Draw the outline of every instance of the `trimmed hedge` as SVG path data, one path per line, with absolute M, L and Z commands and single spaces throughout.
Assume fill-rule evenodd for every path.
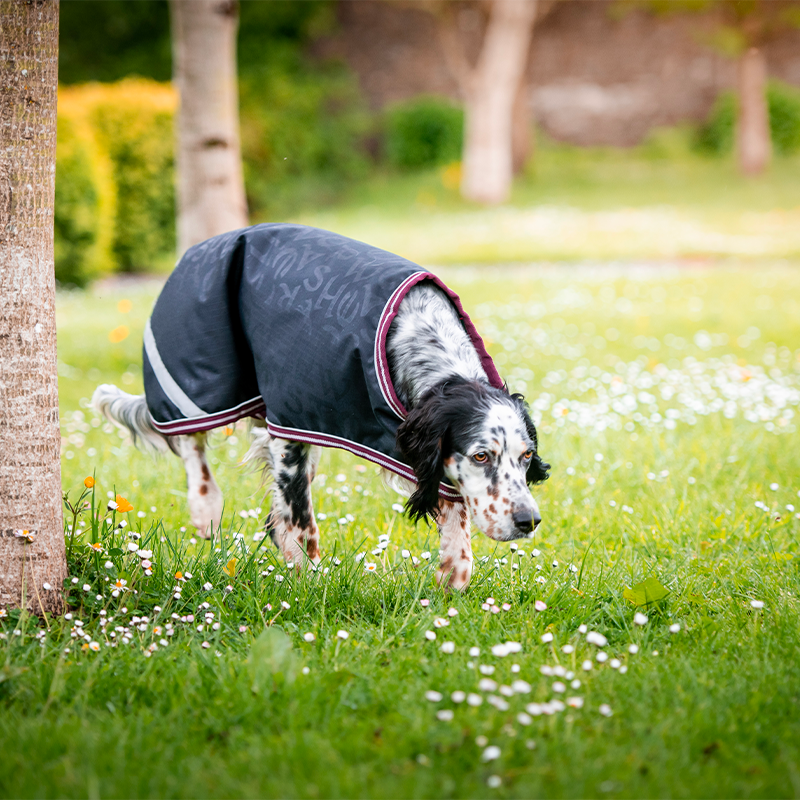
M 433 96 L 422 96 L 393 106 L 387 112 L 385 118 L 385 149 L 388 162 L 399 169 L 415 169 L 447 164 L 461 159 L 464 119 L 463 110 L 455 106 L 448 100 Z
M 786 155 L 800 151 L 800 90 L 779 81 L 770 81 L 767 88 L 767 97 L 772 143 L 776 153 Z M 732 151 L 734 145 L 737 108 L 737 98 L 734 92 L 730 91 L 720 94 L 706 123 L 699 129 L 697 141 L 699 149 L 718 156 Z
M 101 275 L 116 271 L 143 270 L 173 256 L 175 243 L 173 120 L 178 98 L 170 85 L 142 79 L 128 79 L 112 84 L 90 84 L 59 89 L 55 217 L 56 276 L 59 281 L 80 286 Z

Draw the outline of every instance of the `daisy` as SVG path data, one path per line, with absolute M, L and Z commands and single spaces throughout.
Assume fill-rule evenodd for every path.
M 493 745 L 486 747 L 482 755 L 482 760 L 486 762 L 495 760 L 499 758 L 501 754 L 501 751 L 499 747 Z
M 481 705 L 484 699 L 479 695 L 474 693 L 469 693 L 466 697 L 466 701 L 469 706 L 473 707 L 477 707 Z

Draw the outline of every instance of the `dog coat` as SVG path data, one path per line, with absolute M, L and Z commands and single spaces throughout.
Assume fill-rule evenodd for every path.
M 406 413 L 395 392 L 388 367 L 386 337 L 403 297 L 414 284 L 430 280 L 448 294 L 479 356 L 489 383 L 502 389 L 503 382 L 457 295 L 433 275 L 408 260 L 337 234 L 301 225 L 263 224 L 217 236 L 189 249 L 168 278 L 145 328 L 143 366 L 146 399 L 154 427 L 164 435 L 188 434 L 228 425 L 245 416 L 265 419 L 269 433 L 279 438 L 345 449 L 408 479 L 416 478 L 395 446 L 396 429 Z M 453 487 L 443 483 L 439 493 L 450 499 L 461 499 Z

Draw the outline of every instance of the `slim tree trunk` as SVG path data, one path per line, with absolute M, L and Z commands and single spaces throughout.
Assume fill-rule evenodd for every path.
M 234 0 L 171 0 L 174 78 L 180 97 L 177 131 L 177 219 L 178 249 L 181 254 L 189 247 L 212 236 L 248 225 L 239 139 L 236 55 L 236 37 L 238 18 L 238 3 Z
M 514 176 L 521 173 L 528 159 L 532 154 L 533 150 L 532 127 L 532 117 L 530 103 L 530 88 L 524 74 L 519 83 L 514 101 L 512 113 L 512 168 Z
M 738 75 L 738 114 L 736 135 L 738 160 L 741 171 L 747 175 L 761 174 L 768 165 L 771 157 L 771 142 L 768 109 L 766 95 L 767 72 L 765 59 L 762 51 L 754 47 L 746 51 L 739 60 Z
M 0 0 L 0 251 L 0 607 L 25 607 L 37 613 L 59 613 L 62 605 L 61 591 L 66 574 L 59 454 L 60 442 L 57 380 L 53 238 L 59 0 Z
M 526 65 L 538 0 L 495 0 L 491 5 L 490 16 L 481 52 L 465 93 L 465 138 L 462 180 L 462 193 L 466 198 L 489 204 L 503 203 L 509 195 L 513 173 L 512 137 L 514 104 Z

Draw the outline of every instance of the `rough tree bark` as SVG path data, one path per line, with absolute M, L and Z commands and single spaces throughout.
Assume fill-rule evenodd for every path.
M 62 606 L 61 591 L 66 574 L 60 471 L 53 240 L 59 0 L 0 0 L 0 256 L 0 607 L 25 607 L 37 613 L 59 613 Z
M 177 130 L 177 234 L 179 255 L 191 246 L 210 237 L 248 224 L 239 138 L 236 54 L 236 36 L 238 20 L 238 3 L 233 0 L 170 0 L 173 49 L 173 72 L 180 99 Z
M 534 22 L 540 0 L 494 0 L 486 4 L 489 16 L 477 63 L 472 67 L 465 56 L 456 25 L 444 16 L 439 27 L 443 50 L 464 98 L 465 106 L 465 139 L 462 166 L 462 193 L 464 197 L 486 204 L 496 204 L 507 200 L 510 191 L 514 164 L 513 150 L 514 108 L 527 63 Z
M 762 173 L 769 163 L 771 156 L 771 137 L 766 93 L 767 75 L 766 62 L 763 53 L 759 48 L 751 47 L 740 58 L 738 66 L 738 115 L 736 129 L 736 143 L 738 160 L 741 171 L 747 175 L 756 175 Z

